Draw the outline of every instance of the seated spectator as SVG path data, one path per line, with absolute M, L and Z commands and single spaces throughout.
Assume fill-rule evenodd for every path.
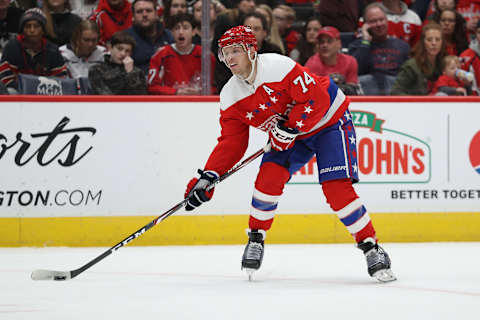
M 103 46 L 97 45 L 99 38 L 99 31 L 96 23 L 90 20 L 84 20 L 74 29 L 70 43 L 60 47 L 60 51 L 65 61 L 70 78 L 88 78 L 88 71 L 90 67 L 96 64 L 104 62 L 104 57 L 106 50 Z
M 196 44 L 201 45 L 202 31 L 201 27 L 202 21 L 202 0 L 196 0 L 193 5 L 193 15 L 195 24 L 194 29 L 193 43 Z M 210 26 L 209 33 L 210 37 L 209 41 L 211 47 L 211 42 L 213 39 L 213 33 L 215 26 L 217 16 L 217 12 L 221 12 L 221 10 L 226 10 L 221 3 L 217 1 L 210 1 Z
M 72 13 L 69 0 L 43 0 L 43 10 L 47 19 L 46 28 L 47 34 L 47 38 L 59 47 L 67 43 L 69 43 L 74 29 L 82 20 L 78 15 Z
M 290 57 L 301 65 L 305 65 L 306 61 L 313 55 L 318 51 L 318 33 L 322 27 L 321 22 L 318 17 L 311 17 L 306 23 L 304 29 L 304 33 L 298 41 L 294 49 L 290 53 Z
M 23 14 L 23 10 L 10 5 L 10 0 L 0 0 L 0 55 L 8 41 L 12 39 L 17 35 L 18 31 L 18 22 Z
M 105 45 L 115 32 L 127 29 L 132 26 L 132 21 L 133 17 L 130 3 L 126 0 L 99 0 L 97 8 L 90 18 L 92 20 L 96 22 L 100 31 L 100 44 Z
M 314 73 L 320 76 L 330 76 L 346 94 L 358 94 L 358 65 L 356 60 L 351 56 L 340 53 L 341 46 L 340 33 L 336 28 L 328 26 L 320 29 L 318 34 L 319 46 L 318 52 L 308 59 L 305 65 L 308 68 Z
M 274 53 L 283 54 L 280 48 L 266 40 L 268 33 L 268 29 L 267 22 L 264 16 L 259 13 L 253 12 L 246 15 L 245 16 L 242 24 L 251 28 L 255 36 L 257 41 L 257 54 L 268 53 Z
M 31 74 L 41 76 L 67 77 L 67 69 L 57 46 L 49 41 L 45 37 L 45 30 L 46 18 L 42 10 L 38 8 L 33 8 L 26 11 L 22 16 L 19 22 L 19 35 L 15 38 L 10 40 L 4 49 L 0 64 L 0 80 L 14 93 L 18 87 L 17 79 L 18 73 Z
M 147 74 L 151 58 L 159 48 L 168 44 L 173 43 L 173 38 L 170 30 L 164 28 L 163 24 L 159 20 L 156 7 L 156 0 L 136 0 L 132 2 L 133 20 L 133 26 L 126 30 L 135 40 L 136 44 L 132 54 L 134 64 Z
M 466 33 L 465 21 L 461 15 L 454 10 L 449 9 L 445 9 L 438 13 L 440 14 L 434 16 L 434 21 L 438 23 L 442 28 L 446 44 L 446 50 L 447 54 L 452 55 L 458 55 L 462 52 L 468 48 L 468 42 L 467 38 Z
M 285 49 L 283 41 L 280 35 L 276 21 L 273 17 L 273 11 L 269 5 L 265 4 L 261 4 L 256 7 L 254 11 L 262 14 L 266 18 L 268 27 L 268 33 L 267 40 L 279 47 L 281 50 L 282 54 L 285 54 Z
M 295 21 L 296 15 L 294 9 L 289 6 L 285 5 L 279 5 L 273 9 L 273 17 L 276 22 L 286 50 L 286 55 L 289 55 L 291 51 L 295 46 L 300 37 L 300 34 L 292 28 L 293 22 Z
M 458 0 L 457 4 L 456 9 L 463 17 L 466 21 L 466 27 L 468 33 L 474 35 L 471 37 L 474 37 L 477 22 L 480 21 L 480 0 Z
M 439 15 L 440 12 L 447 9 L 454 10 L 456 9 L 456 5 L 458 1 L 459 0 L 432 0 L 431 3 L 430 7 L 427 12 L 425 19 L 423 19 L 423 24 L 425 25 L 431 22 L 434 22 L 434 17 Z
M 314 5 L 318 16 L 322 22 L 322 25 L 327 26 L 332 26 L 342 32 L 355 32 L 357 29 L 359 19 L 365 7 L 372 0 L 330 0 L 326 1 L 320 1 Z
M 73 13 L 79 16 L 84 20 L 89 18 L 94 12 L 96 7 L 97 7 L 97 0 L 69 0 L 71 1 L 72 13 Z
M 465 71 L 459 69 L 460 64 L 458 56 L 449 55 L 444 57 L 442 61 L 442 74 L 435 83 L 431 93 L 433 95 L 460 95 L 467 96 L 467 91 L 466 86 L 470 86 L 470 82 L 465 77 L 462 79 L 460 74 L 465 74 Z
M 144 72 L 135 66 L 131 54 L 135 46 L 135 41 L 132 36 L 125 31 L 119 31 L 113 35 L 107 45 L 109 54 L 105 56 L 105 62 L 98 64 L 92 66 L 89 70 L 88 76 L 93 93 L 99 95 L 140 95 L 147 94 L 146 78 Z
M 461 68 L 466 71 L 473 73 L 474 79 L 472 86 L 472 91 L 474 95 L 480 95 L 480 40 L 480 21 L 478 21 L 476 29 L 476 37 L 471 40 L 470 43 L 469 48 L 460 54 Z
M 202 47 L 192 43 L 193 31 L 193 17 L 188 14 L 178 14 L 172 19 L 173 27 L 172 31 L 175 43 L 160 48 L 151 59 L 149 73 L 149 81 L 148 90 L 150 94 L 163 95 L 197 95 L 201 94 L 201 63 Z M 215 57 L 211 53 L 211 79 L 213 79 Z M 212 95 L 216 92 L 212 82 Z
M 166 0 L 162 3 L 164 4 L 163 21 L 164 24 L 167 29 L 172 29 L 172 17 L 180 13 L 187 13 L 187 1 L 185 0 Z
M 391 95 L 428 95 L 432 90 L 435 82 L 441 74 L 441 62 L 445 54 L 445 43 L 443 39 L 441 26 L 436 23 L 430 23 L 423 27 L 420 40 L 417 43 L 413 50 L 413 57 L 406 61 L 401 67 L 391 91 Z
M 255 10 L 255 0 L 235 0 L 235 7 L 231 9 L 228 9 L 217 17 L 212 45 L 212 52 L 216 58 L 215 61 L 215 75 L 214 75 L 217 92 L 220 92 L 224 85 L 225 85 L 232 75 L 231 71 L 227 68 L 225 64 L 218 59 L 218 41 L 223 34 L 229 29 L 235 26 L 242 24 L 242 16 Z
M 412 48 L 419 39 L 422 27 L 422 22 L 419 16 L 414 11 L 410 10 L 404 2 L 399 0 L 383 0 L 381 3 L 385 12 L 386 12 L 389 23 L 389 35 L 406 41 Z
M 380 4 L 376 3 L 372 3 L 365 8 L 364 17 L 365 22 L 362 26 L 361 31 L 361 37 L 353 41 L 349 46 L 348 52 L 357 60 L 359 68 L 358 71 L 360 84 L 365 95 L 385 95 L 389 93 L 398 72 L 403 63 L 409 58 L 410 47 L 405 41 L 388 36 L 388 29 L 389 27 L 385 12 Z

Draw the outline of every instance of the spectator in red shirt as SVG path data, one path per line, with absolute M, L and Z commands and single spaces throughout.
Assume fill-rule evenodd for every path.
M 148 80 L 148 90 L 150 94 L 163 95 L 199 95 L 201 92 L 201 57 L 202 47 L 192 43 L 194 21 L 192 16 L 188 14 L 178 14 L 172 17 L 172 32 L 175 43 L 160 48 L 151 59 L 150 64 Z M 211 78 L 213 81 L 213 76 L 215 61 L 213 54 L 210 54 L 211 62 Z M 216 91 L 212 82 L 212 95 Z
M 319 46 L 319 51 L 306 61 L 305 67 L 309 68 L 312 72 L 320 76 L 325 76 L 329 75 L 343 90 L 342 85 L 348 85 L 351 90 L 344 93 L 349 94 L 359 94 L 354 88 L 358 86 L 358 65 L 356 59 L 352 56 L 340 53 L 340 50 L 342 46 L 339 31 L 333 27 L 328 26 L 320 29 L 318 34 Z
M 100 0 L 97 8 L 90 19 L 96 21 L 100 31 L 100 38 L 99 43 L 102 45 L 106 45 L 107 41 L 118 31 L 125 30 L 132 26 L 132 22 L 133 16 L 130 3 L 126 0 Z

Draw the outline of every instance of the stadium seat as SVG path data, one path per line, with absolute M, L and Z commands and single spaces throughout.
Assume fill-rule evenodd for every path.
M 55 77 L 49 77 L 26 74 L 19 74 L 18 79 L 18 94 L 45 95 L 77 95 L 82 94 L 80 88 L 80 81 L 75 79 L 67 79 Z
M 342 44 L 342 48 L 344 48 L 348 49 L 349 44 L 354 40 L 356 39 L 355 33 L 353 32 L 340 32 L 340 36 Z

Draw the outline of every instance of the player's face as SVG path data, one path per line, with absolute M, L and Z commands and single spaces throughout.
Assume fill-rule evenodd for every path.
M 238 75 L 244 78 L 248 77 L 251 71 L 251 63 L 248 57 L 247 53 L 242 45 L 233 45 L 222 49 L 223 55 L 226 63 L 229 68 L 233 74 Z
M 186 13 L 187 11 L 187 5 L 186 0 L 172 0 L 170 11 L 170 15 L 172 16 L 177 14 L 180 13 Z
M 35 42 L 37 41 L 41 41 L 43 34 L 43 30 L 41 25 L 38 21 L 34 20 L 31 20 L 26 22 L 24 26 L 23 33 L 28 40 L 31 41 Z
M 191 44 L 192 44 L 193 30 L 192 26 L 189 22 L 185 21 L 183 21 L 178 23 L 172 28 L 172 33 L 175 43 L 179 49 L 190 48 Z
M 427 31 L 426 30 L 424 42 L 425 49 L 428 55 L 432 57 L 436 57 L 439 53 L 441 49 L 442 43 L 442 33 L 438 30 L 432 29 Z
M 149 1 L 137 1 L 134 6 L 133 19 L 133 23 L 138 26 L 142 28 L 148 28 L 155 24 L 157 20 L 157 11 L 156 11 L 153 3 Z
M 309 22 L 306 29 L 306 41 L 309 43 L 318 43 L 317 35 L 322 26 L 318 20 L 313 20 Z
M 322 35 L 318 38 L 319 44 L 319 53 L 322 58 L 329 58 L 334 55 L 339 51 L 339 46 L 338 42 L 340 42 L 340 40 L 339 39 L 335 39 L 326 35 Z
M 83 30 L 78 40 L 78 43 L 76 44 L 78 48 L 78 56 L 83 57 L 87 57 L 91 55 L 91 54 L 96 48 L 99 36 L 95 31 L 91 30 Z
M 132 52 L 132 46 L 129 44 L 116 44 L 110 48 L 111 58 L 112 62 L 116 63 L 117 64 L 122 64 L 124 59 L 128 56 L 130 56 Z
M 261 44 L 265 39 L 267 37 L 267 33 L 265 29 L 263 28 L 262 23 L 260 19 L 255 17 L 248 17 L 244 22 L 244 26 L 249 26 L 252 30 L 254 34 L 257 41 L 257 45 Z
M 386 16 L 380 8 L 374 7 L 367 12 L 366 17 L 366 23 L 368 24 L 372 34 L 376 38 L 386 38 L 388 33 L 388 21 Z
M 455 13 L 452 11 L 444 11 L 441 13 L 440 20 L 440 25 L 442 28 L 442 30 L 445 35 L 449 35 L 453 34 L 456 22 L 455 17 Z

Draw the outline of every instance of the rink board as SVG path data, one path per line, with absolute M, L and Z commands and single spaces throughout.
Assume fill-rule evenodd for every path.
M 0 167 L 3 176 L 0 185 L 0 246 L 108 246 L 116 243 L 181 201 L 186 183 L 205 162 L 219 134 L 217 97 L 182 98 L 178 97 L 10 97 L 1 97 L 2 116 L 0 120 Z M 387 241 L 480 241 L 480 98 L 358 98 L 353 99 L 350 109 L 357 129 L 358 164 L 361 180 L 356 189 L 372 218 L 380 239 Z M 256 161 L 216 187 L 214 200 L 190 214 L 180 211 L 132 243 L 139 245 L 168 244 L 231 244 L 244 242 L 253 185 L 260 160 Z M 267 240 L 274 243 L 317 243 L 350 242 L 351 238 L 328 206 L 317 183 L 317 169 L 313 160 L 289 180 L 272 229 Z M 266 139 L 265 134 L 252 129 L 251 144 L 245 155 L 250 155 L 261 147 Z

